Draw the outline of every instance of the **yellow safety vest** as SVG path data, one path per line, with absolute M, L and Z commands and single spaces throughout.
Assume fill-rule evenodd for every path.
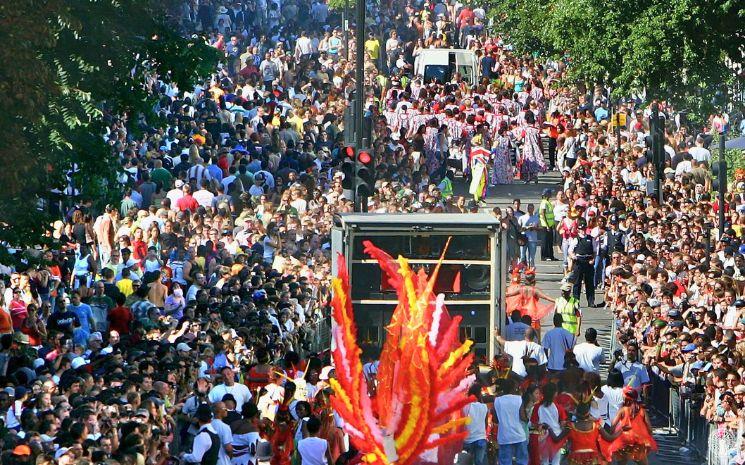
M 554 209 L 553 205 L 550 201 L 546 199 L 542 199 L 539 208 L 539 218 L 541 227 L 547 227 L 552 228 L 556 225 L 554 214 Z M 541 216 L 541 211 L 546 212 Z M 543 219 L 545 215 L 545 220 Z
M 574 335 L 578 334 L 579 326 L 579 320 L 577 314 L 577 310 L 579 306 L 579 300 L 572 296 L 567 300 L 562 295 L 555 300 L 555 311 L 562 315 L 563 321 L 562 327 Z

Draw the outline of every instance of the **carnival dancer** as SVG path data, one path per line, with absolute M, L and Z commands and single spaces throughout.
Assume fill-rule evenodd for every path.
M 559 465 L 562 457 L 560 442 L 555 441 L 555 437 L 560 435 L 567 418 L 567 413 L 554 402 L 557 391 L 556 384 L 549 382 L 543 387 L 542 398 L 539 405 L 534 409 L 531 422 L 540 433 L 536 438 L 538 442 L 537 447 L 537 451 L 535 460 L 531 455 L 531 463 L 538 463 L 542 465 Z
M 471 142 L 471 157 L 470 161 L 471 171 L 471 184 L 468 191 L 472 196 L 474 200 L 478 202 L 483 201 L 486 196 L 486 187 L 489 176 L 489 151 L 483 147 L 484 140 L 482 135 L 475 135 Z
M 521 136 L 524 142 L 519 162 L 521 174 L 521 178 L 526 184 L 531 181 L 538 182 L 538 173 L 546 173 L 546 167 L 539 139 L 539 131 L 535 126 L 535 115 L 530 111 L 525 114 L 525 121 L 526 125 L 523 130 Z
M 513 168 L 510 159 L 510 139 L 507 134 L 508 126 L 504 123 L 499 127 L 497 136 L 492 149 L 492 162 L 493 164 L 491 172 L 490 185 L 509 184 L 513 183 Z
M 469 191 L 473 196 L 475 201 L 479 202 L 484 201 L 486 194 L 488 174 L 488 168 L 489 152 L 483 146 L 483 136 L 479 134 L 472 139 L 472 147 L 470 153 L 471 181 Z
M 639 401 L 639 392 L 628 386 L 624 390 L 624 404 L 618 412 L 612 424 L 612 430 L 621 430 L 620 437 L 612 444 L 610 451 L 614 459 L 616 459 L 619 465 L 624 465 L 630 461 L 643 465 L 648 464 L 648 453 L 657 450 L 657 444 L 652 435 L 651 423 L 646 411 Z
M 600 421 L 593 419 L 590 415 L 590 402 L 581 402 L 575 411 L 576 419 L 567 426 L 558 437 L 553 437 L 554 441 L 566 440 L 569 444 L 567 458 L 567 465 L 604 465 L 610 462 L 609 444 L 619 436 L 620 432 L 612 434 L 603 429 Z
M 270 438 L 272 454 L 270 465 L 290 465 L 294 449 L 294 424 L 288 408 L 286 404 L 280 406 L 276 414 Z
M 506 299 L 507 314 L 511 314 L 512 310 L 519 310 L 522 315 L 527 315 L 531 317 L 533 328 L 540 332 L 542 318 L 549 314 L 555 301 L 536 286 L 535 275 L 535 269 L 527 269 L 524 274 L 525 285 L 519 284 L 519 271 L 517 279 L 513 272 L 513 283 L 507 288 Z M 541 302 L 541 299 L 551 303 L 551 304 Z

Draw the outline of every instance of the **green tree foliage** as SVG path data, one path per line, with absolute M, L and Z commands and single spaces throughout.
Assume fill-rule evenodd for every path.
M 734 78 L 726 60 L 742 63 L 745 50 L 745 8 L 736 0 L 713 1 L 708 0 L 519 0 L 487 0 L 495 25 L 521 53 L 537 53 L 558 58 L 566 54 L 571 62 L 570 72 L 573 77 L 589 81 L 609 83 L 621 95 L 645 89 L 650 96 L 682 100 L 691 95 L 703 96 L 714 85 Z
M 22 247 L 36 245 L 53 219 L 47 210 L 37 207 L 48 199 L 50 188 L 65 189 L 65 175 L 72 165 L 78 166 L 74 177 L 84 196 L 103 201 L 116 193 L 115 177 L 120 164 L 103 140 L 104 120 L 110 113 L 123 115 L 131 122 L 139 112 L 147 112 L 152 106 L 152 98 L 146 84 L 146 76 L 160 76 L 176 82 L 185 89 L 195 77 L 206 74 L 216 65 L 217 52 L 198 39 L 188 40 L 180 37 L 167 21 L 166 14 L 175 6 L 168 0 L 53 0 L 15 0 L 0 3 L 0 115 L 0 125 L 5 131 L 4 143 L 0 145 L 0 156 L 4 169 L 0 170 L 0 239 L 3 244 Z

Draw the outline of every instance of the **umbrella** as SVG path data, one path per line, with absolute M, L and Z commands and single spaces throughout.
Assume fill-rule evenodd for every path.
M 745 136 L 741 136 L 736 138 L 729 140 L 725 142 L 725 149 L 738 149 L 745 150 Z

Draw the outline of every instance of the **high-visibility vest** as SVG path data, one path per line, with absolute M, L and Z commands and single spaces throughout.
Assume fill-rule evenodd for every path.
M 554 216 L 554 209 L 553 205 L 550 201 L 546 199 L 542 199 L 539 207 L 539 217 L 541 227 L 546 227 L 553 228 L 556 224 Z M 540 214 L 541 211 L 544 211 L 543 215 Z
M 578 334 L 579 326 L 579 320 L 577 314 L 577 310 L 579 306 L 579 300 L 572 295 L 568 300 L 561 296 L 555 300 L 555 311 L 562 315 L 563 320 L 562 327 L 574 335 Z

